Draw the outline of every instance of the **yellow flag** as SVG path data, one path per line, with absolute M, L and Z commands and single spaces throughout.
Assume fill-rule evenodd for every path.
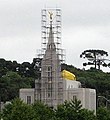
M 71 80 L 76 80 L 76 76 L 72 73 L 66 70 L 63 70 L 62 72 L 62 76 L 64 79 Z

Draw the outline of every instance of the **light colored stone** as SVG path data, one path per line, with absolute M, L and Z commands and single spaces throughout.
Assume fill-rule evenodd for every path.
M 20 97 L 23 101 L 27 103 L 27 96 L 31 96 L 31 103 L 34 103 L 35 100 L 40 100 L 51 107 L 55 107 L 56 108 L 58 104 L 62 104 L 65 100 L 72 100 L 76 98 L 81 101 L 82 107 L 90 110 L 94 110 L 96 113 L 96 93 L 95 89 L 83 88 L 81 88 L 81 83 L 77 81 L 67 80 L 63 80 L 61 77 L 61 64 L 59 58 L 59 57 L 56 51 L 56 47 L 54 41 L 54 35 L 52 29 L 52 21 L 50 21 L 50 28 L 48 41 L 46 50 L 43 58 L 41 64 L 41 79 L 39 80 L 35 80 L 35 89 L 20 89 Z

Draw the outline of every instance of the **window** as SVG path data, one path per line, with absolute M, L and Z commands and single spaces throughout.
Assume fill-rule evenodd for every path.
M 47 72 L 49 78 L 50 76 L 51 78 L 51 66 L 48 66 L 47 69 L 48 74 Z
M 27 96 L 27 104 L 31 104 L 31 96 Z
M 49 73 L 48 71 L 48 77 L 52 76 L 51 75 L 50 71 Z
M 51 45 L 49 45 L 49 49 L 51 49 Z
M 52 97 L 51 96 L 51 93 L 48 93 L 48 98 Z
M 49 66 L 48 69 L 48 71 L 51 71 L 51 66 Z
M 76 97 L 74 94 L 73 98 L 73 102 L 76 98 Z

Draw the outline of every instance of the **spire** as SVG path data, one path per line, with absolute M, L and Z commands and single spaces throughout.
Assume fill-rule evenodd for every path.
M 54 38 L 53 32 L 52 28 L 53 30 L 52 23 L 52 17 L 53 13 L 51 12 L 49 12 L 50 18 L 50 25 L 49 36 L 48 40 L 47 49 L 55 49 L 56 47 L 55 48 Z

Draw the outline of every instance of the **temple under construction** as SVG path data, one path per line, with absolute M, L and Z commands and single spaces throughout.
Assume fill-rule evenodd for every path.
M 42 53 L 38 55 L 38 57 L 43 55 L 41 65 L 41 79 L 36 80 L 35 84 L 35 88 L 36 90 L 35 95 L 36 99 L 40 100 L 47 104 L 51 107 L 56 106 L 59 104 L 63 103 L 63 80 L 61 76 L 61 61 L 62 63 L 64 59 L 63 58 L 64 55 L 61 48 L 61 10 L 59 9 L 43 9 L 42 12 Z
M 41 74 L 39 79 L 35 80 L 35 88 L 31 89 L 20 89 L 20 98 L 25 102 L 29 104 L 34 103 L 35 100 L 39 100 L 51 107 L 55 107 L 56 108 L 58 104 L 62 104 L 65 100 L 71 100 L 76 98 L 80 100 L 81 100 L 82 106 L 84 108 L 86 108 L 90 110 L 96 110 L 96 91 L 93 89 L 85 88 L 81 88 L 81 83 L 75 80 L 70 80 L 62 78 L 61 73 L 61 63 L 64 62 L 64 53 L 62 48 L 61 50 L 61 10 L 59 9 L 43 9 L 41 13 L 42 13 L 42 21 L 41 19 L 42 26 L 41 24 L 42 47 L 41 52 L 39 52 L 37 57 L 42 59 L 40 69 L 41 67 Z

